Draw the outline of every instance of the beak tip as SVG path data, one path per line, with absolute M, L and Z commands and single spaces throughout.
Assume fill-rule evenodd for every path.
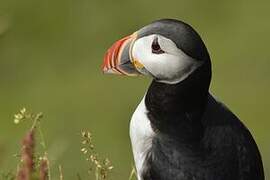
M 102 72 L 105 72 L 109 69 L 105 66 L 102 67 Z
M 108 65 L 108 59 L 106 56 L 103 61 L 103 63 L 101 67 L 101 70 L 103 73 L 104 74 L 109 70 Z

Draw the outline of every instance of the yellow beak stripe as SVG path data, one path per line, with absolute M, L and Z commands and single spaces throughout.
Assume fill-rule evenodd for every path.
M 133 61 L 133 65 L 138 69 L 140 69 L 144 68 L 143 64 L 141 64 L 138 60 L 134 59 Z

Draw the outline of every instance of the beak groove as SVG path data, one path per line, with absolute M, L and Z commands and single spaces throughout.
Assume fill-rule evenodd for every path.
M 137 37 L 136 33 L 135 33 L 131 35 L 123 38 L 114 43 L 107 51 L 104 57 L 102 68 L 103 73 L 116 74 L 132 76 L 140 74 L 136 68 L 133 63 L 133 59 L 131 53 L 132 48 L 133 44 Z

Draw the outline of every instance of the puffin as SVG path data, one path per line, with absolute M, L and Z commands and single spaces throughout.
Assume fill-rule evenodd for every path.
M 129 132 L 138 180 L 264 180 L 264 172 L 260 152 L 250 132 L 234 113 L 229 110 L 224 104 L 216 99 L 209 91 L 209 87 L 212 74 L 210 57 L 207 49 L 199 34 L 189 25 L 183 21 L 172 19 L 161 19 L 153 22 L 130 35 L 115 42 L 107 51 L 103 60 L 102 69 L 104 73 L 132 76 L 150 76 L 153 80 L 131 118 Z

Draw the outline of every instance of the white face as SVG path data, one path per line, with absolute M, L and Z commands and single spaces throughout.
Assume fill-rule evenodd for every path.
M 170 84 L 174 84 L 180 82 L 186 78 L 196 69 L 203 63 L 198 61 L 187 55 L 180 49 L 178 49 L 175 43 L 171 40 L 160 35 L 154 34 L 147 36 L 143 37 L 135 41 L 131 52 L 133 59 L 137 61 L 144 66 L 144 67 L 148 72 L 138 69 L 140 71 L 144 74 L 149 74 L 153 76 L 160 82 L 162 82 Z

